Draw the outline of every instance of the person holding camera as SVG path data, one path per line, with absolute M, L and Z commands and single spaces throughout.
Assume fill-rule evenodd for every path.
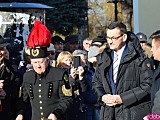
M 86 86 L 85 84 L 83 85 L 84 82 L 82 81 L 84 81 L 83 78 L 84 69 L 83 68 L 81 65 L 81 60 L 79 59 L 73 59 L 76 57 L 73 57 L 71 53 L 67 51 L 62 51 L 59 55 L 57 59 L 57 62 L 56 67 L 62 68 L 67 70 L 70 76 L 69 77 L 69 81 L 72 87 L 73 86 L 75 85 L 75 81 L 78 79 L 81 85 L 82 89 L 82 91 L 85 91 L 86 90 Z M 75 60 L 75 62 L 72 61 Z
M 84 62 L 81 61 L 84 61 L 84 57 L 83 55 L 81 60 L 80 56 L 72 56 L 72 54 L 71 53 L 67 51 L 64 51 L 60 53 L 57 59 L 57 67 L 59 67 L 65 69 L 69 72 L 69 83 L 71 86 L 72 87 L 73 103 L 72 105 L 67 112 L 66 120 L 85 120 L 85 105 L 83 103 L 82 94 L 86 91 L 87 87 L 86 81 L 85 80 L 83 76 L 84 74 L 84 67 L 83 69 Z

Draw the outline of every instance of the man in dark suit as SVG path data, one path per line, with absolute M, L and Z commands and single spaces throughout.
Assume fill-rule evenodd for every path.
M 70 87 L 66 88 L 66 86 L 63 81 L 68 81 L 68 74 L 63 70 L 59 68 L 54 68 L 49 65 L 49 60 L 47 52 L 47 46 L 49 46 L 51 39 L 50 33 L 49 31 L 41 22 L 37 21 L 34 26 L 29 35 L 27 42 L 27 44 L 30 48 L 30 53 L 31 63 L 33 66 L 33 70 L 30 71 L 25 73 L 23 77 L 22 91 L 23 97 L 23 103 L 16 119 L 17 120 L 21 120 L 23 119 L 23 115 L 25 112 L 25 103 L 29 100 L 30 100 L 32 111 L 32 120 L 45 120 L 43 119 L 57 120 L 61 119 L 64 115 L 67 109 L 70 105 L 72 102 L 72 91 Z M 31 34 L 34 33 L 38 33 L 38 35 L 36 34 Z M 42 36 L 40 35 L 43 34 Z
M 141 120 L 150 110 L 150 91 L 152 80 L 152 71 L 150 61 L 144 54 L 139 42 L 136 37 L 131 37 L 132 34 L 136 36 L 132 33 L 129 37 L 126 27 L 127 26 L 118 21 L 116 22 L 112 22 L 108 27 L 106 31 L 107 33 L 107 39 L 108 45 L 106 49 L 102 53 L 97 56 L 97 60 L 98 60 L 96 69 L 95 74 L 92 81 L 93 89 L 98 101 L 100 102 L 101 106 L 100 120 Z
M 153 77 L 153 83 L 151 91 L 151 97 L 152 109 L 152 113 L 160 113 L 160 65 L 159 63 L 158 69 L 155 70 Z M 160 61 L 160 30 L 159 30 L 155 32 L 149 37 L 152 39 L 152 46 L 151 50 L 153 54 L 154 59 L 158 61 Z

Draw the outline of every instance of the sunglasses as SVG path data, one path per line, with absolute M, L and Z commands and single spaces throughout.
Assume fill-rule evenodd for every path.
M 53 52 L 48 52 L 48 55 L 55 55 L 55 53 Z

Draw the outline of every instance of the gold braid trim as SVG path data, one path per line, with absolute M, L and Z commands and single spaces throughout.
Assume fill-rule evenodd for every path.
M 65 96 L 72 96 L 72 87 L 69 88 L 71 89 L 67 89 L 66 90 L 65 85 L 62 86 L 62 91 Z

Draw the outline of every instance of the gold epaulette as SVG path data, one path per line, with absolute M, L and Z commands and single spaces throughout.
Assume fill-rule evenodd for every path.
M 72 96 L 72 87 L 69 88 L 71 89 L 67 89 L 66 90 L 65 85 L 62 86 L 62 91 L 65 96 Z

